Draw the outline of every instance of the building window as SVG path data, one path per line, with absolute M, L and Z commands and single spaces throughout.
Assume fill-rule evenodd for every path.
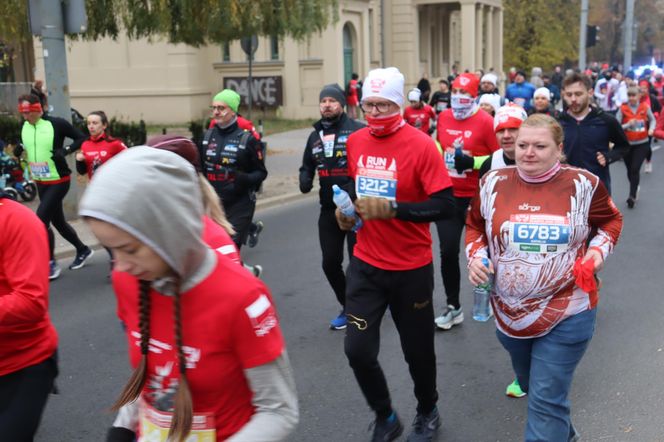
M 279 39 L 275 36 L 271 36 L 270 39 L 270 46 L 271 60 L 279 60 Z
M 222 58 L 224 62 L 230 62 L 230 46 L 229 42 L 225 42 L 223 45 L 223 51 L 222 49 L 223 55 L 222 53 Z

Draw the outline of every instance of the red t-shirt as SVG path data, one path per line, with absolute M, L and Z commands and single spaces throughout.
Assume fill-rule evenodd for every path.
M 347 106 L 357 106 L 359 103 L 358 90 L 357 92 L 358 86 L 358 81 L 353 79 L 349 81 L 348 89 L 348 93 L 346 98 Z
M 355 187 L 358 197 L 368 196 L 385 198 L 399 202 L 421 202 L 427 200 L 430 195 L 451 186 L 452 184 L 433 140 L 412 126 L 404 125 L 396 133 L 380 138 L 371 135 L 368 128 L 361 129 L 350 135 L 347 145 L 349 175 L 355 182 Z M 424 266 L 432 261 L 431 237 L 428 223 L 417 223 L 392 219 L 366 221 L 363 226 L 357 233 L 357 241 L 354 251 L 354 256 L 376 267 L 386 270 L 409 270 Z
M 454 168 L 454 152 L 453 143 L 457 138 L 462 137 L 464 154 L 471 156 L 480 156 L 489 155 L 499 148 L 493 128 L 493 119 L 488 113 L 479 111 L 467 119 L 461 120 L 455 120 L 451 108 L 439 113 L 437 124 L 437 138 L 444 151 L 446 165 L 453 183 L 455 197 L 473 197 L 478 188 L 479 176 L 479 171 L 468 169 L 459 174 Z
M 225 440 L 244 426 L 253 415 L 252 394 L 243 371 L 274 361 L 283 353 L 285 346 L 270 292 L 262 282 L 230 260 L 218 255 L 216 268 L 205 280 L 181 295 L 182 341 L 187 365 L 186 374 L 192 396 L 195 416 L 209 415 L 216 432 L 216 441 Z M 150 343 L 147 368 L 148 376 L 141 398 L 156 411 L 167 414 L 172 412 L 175 392 L 179 381 L 178 358 L 174 340 L 173 305 L 174 298 L 150 290 Z M 140 360 L 140 334 L 138 304 L 139 283 L 136 278 L 126 273 L 114 272 L 113 277 L 114 290 L 117 296 L 119 317 L 126 326 L 130 361 L 134 368 Z
M 95 139 L 91 137 L 84 141 L 81 147 L 81 151 L 84 155 L 87 169 L 88 178 L 91 178 L 97 168 L 114 156 L 128 148 L 126 146 L 120 139 L 110 139 L 103 135 Z
M 48 278 L 49 260 L 49 249 L 45 226 L 29 208 L 3 197 L 0 201 L 0 377 L 39 363 L 47 359 L 55 352 L 58 340 L 56 331 L 49 318 L 48 307 L 49 282 Z
M 407 123 L 427 134 L 430 128 L 430 121 L 432 118 L 435 122 L 436 115 L 432 107 L 426 104 L 424 104 L 421 108 L 417 109 L 412 106 L 407 107 L 404 112 L 404 118 Z
M 234 262 L 239 264 L 241 261 L 240 255 L 235 244 L 229 234 L 217 223 L 207 216 L 203 217 L 204 227 L 202 237 L 203 242 L 207 244 L 211 248 L 217 251 L 223 255 L 229 258 Z

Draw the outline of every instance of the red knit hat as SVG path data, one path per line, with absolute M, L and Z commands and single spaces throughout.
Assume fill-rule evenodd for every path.
M 504 129 L 511 128 L 519 128 L 526 119 L 528 115 L 522 107 L 514 103 L 509 103 L 501 107 L 496 111 L 494 119 L 494 131 L 497 132 Z
M 473 97 L 477 97 L 478 93 L 479 84 L 479 80 L 475 74 L 469 73 L 463 73 L 456 77 L 452 84 L 452 89 L 456 88 L 461 89 L 465 91 Z
M 146 144 L 149 146 L 160 149 L 170 151 L 177 154 L 192 164 L 195 168 L 197 172 L 201 172 L 201 164 L 197 147 L 191 140 L 185 137 L 174 135 L 157 135 L 149 139 Z

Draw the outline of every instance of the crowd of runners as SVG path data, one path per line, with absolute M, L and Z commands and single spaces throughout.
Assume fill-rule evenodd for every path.
M 441 427 L 436 367 L 435 330 L 448 330 L 465 321 L 460 292 L 462 274 L 475 286 L 493 280 L 490 298 L 497 338 L 511 358 L 515 379 L 505 379 L 507 396 L 527 399 L 526 441 L 576 441 L 581 436 L 571 421 L 568 396 L 574 372 L 593 335 L 601 280 L 597 275 L 621 234 L 622 216 L 611 192 L 633 210 L 638 202 L 641 167 L 652 173 L 652 139 L 664 137 L 662 70 L 621 73 L 617 67 L 594 66 L 586 72 L 554 70 L 549 76 L 535 67 L 528 82 L 525 72 L 512 68 L 503 84 L 497 72 L 467 72 L 439 80 L 436 92 L 425 77 L 406 92 L 406 80 L 397 68 L 373 69 L 362 81 L 356 73 L 344 89 L 336 83 L 322 86 L 319 97 L 320 118 L 305 141 L 299 176 L 300 192 L 311 192 L 318 174 L 320 211 L 318 225 L 323 272 L 339 304 L 328 327 L 345 331 L 344 349 L 350 368 L 374 416 L 370 441 L 393 441 L 405 431 L 378 360 L 381 322 L 388 308 L 397 330 L 417 402 L 416 417 L 409 430 L 408 441 L 432 441 Z M 119 414 L 107 435 L 107 441 L 133 441 L 149 433 L 152 440 L 280 441 L 287 438 L 299 421 L 296 386 L 271 293 L 259 278 L 261 267 L 244 265 L 240 252 L 243 244 L 255 245 L 263 223 L 253 223 L 257 192 L 267 175 L 264 146 L 252 123 L 239 115 L 240 95 L 226 88 L 211 99 L 211 124 L 199 146 L 182 136 L 158 136 L 130 149 L 108 132 L 109 120 L 102 110 L 87 114 L 87 136 L 62 119 L 46 115 L 39 95 L 20 96 L 17 106 L 25 122 L 14 155 L 26 159 L 40 198 L 36 214 L 0 193 L 1 254 L 12 249 L 13 259 L 0 261 L 0 427 L 0 435 L 14 441 L 32 441 L 57 372 L 57 334 L 48 316 L 48 286 L 62 272 L 55 258 L 52 226 L 77 249 L 70 270 L 82 269 L 93 253 L 65 220 L 62 204 L 73 178 L 65 156 L 75 154 L 76 172 L 90 179 L 78 210 L 109 255 L 110 273 L 134 371 L 113 407 Z M 609 164 L 624 160 L 630 189 L 612 189 Z M 443 287 L 435 288 L 431 223 L 436 223 Z M 338 210 L 332 197 L 340 189 L 350 195 L 356 216 Z M 444 300 L 442 312 L 434 313 L 434 295 Z

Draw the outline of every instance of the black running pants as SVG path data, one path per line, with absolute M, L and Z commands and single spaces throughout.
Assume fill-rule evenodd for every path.
M 441 271 L 443 283 L 446 294 L 446 305 L 452 305 L 457 310 L 460 306 L 460 283 L 461 275 L 459 262 L 460 244 L 462 233 L 465 225 L 467 209 L 472 198 L 458 197 L 454 197 L 456 206 L 455 216 L 435 222 L 439 239 L 441 262 Z
M 325 275 L 329 283 L 333 290 L 338 301 L 341 306 L 345 306 L 346 278 L 343 268 L 344 248 L 344 243 L 346 243 L 349 258 L 352 257 L 353 250 L 356 240 L 356 236 L 354 232 L 344 231 L 340 229 L 336 220 L 334 208 L 322 208 L 320 214 L 318 222 L 319 239 L 322 253 L 322 267 Z
M 392 411 L 390 395 L 385 377 L 378 361 L 380 342 L 380 326 L 385 312 L 388 306 L 400 337 L 401 345 L 414 385 L 414 391 L 418 404 L 417 409 L 418 413 L 429 413 L 435 407 L 438 397 L 436 382 L 436 360 L 434 348 L 434 320 L 432 300 L 433 288 L 433 267 L 431 263 L 422 267 L 405 271 L 390 271 L 377 268 L 353 256 L 347 274 L 346 311 L 348 325 L 345 340 L 345 352 L 360 387 L 370 407 L 380 419 L 388 418 Z
M 235 235 L 233 236 L 233 240 L 239 252 L 242 245 L 245 244 L 254 213 L 256 204 L 255 198 L 248 195 L 247 196 L 235 201 L 230 204 L 223 204 L 224 211 L 228 220 L 232 225 L 235 231 Z
M 66 221 L 63 210 L 63 201 L 70 187 L 70 181 L 48 185 L 37 183 L 37 189 L 40 201 L 36 214 L 47 227 L 50 251 L 50 259 L 54 260 L 54 247 L 55 245 L 54 234 L 51 228 L 51 224 L 55 227 L 62 237 L 75 247 L 77 254 L 83 253 L 86 247 L 79 238 L 76 232 Z
M 638 188 L 640 181 L 640 170 L 642 165 L 648 154 L 651 150 L 649 141 L 636 145 L 631 145 L 627 155 L 625 155 L 624 160 L 627 170 L 627 174 L 630 185 L 629 196 L 632 198 L 636 199 Z
M 0 440 L 16 442 L 31 442 L 38 428 L 49 394 L 53 391 L 54 381 L 57 375 L 57 364 L 55 354 L 53 356 L 42 362 L 5 375 L 0 376 Z

